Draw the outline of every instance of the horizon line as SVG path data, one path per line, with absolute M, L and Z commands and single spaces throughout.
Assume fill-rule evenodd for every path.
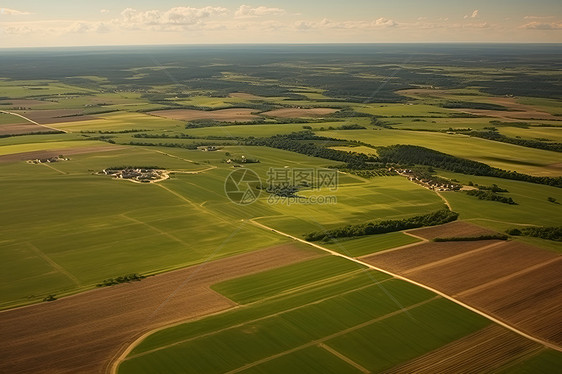
M 159 44 L 105 44 L 95 45 L 39 46 L 5 47 L 0 47 L 0 50 L 21 50 L 44 49 L 66 49 L 89 48 L 106 48 L 129 47 L 168 47 L 195 46 L 199 47 L 206 46 L 308 46 L 314 45 L 323 46 L 368 45 L 554 45 L 562 45 L 562 42 L 526 42 L 482 41 L 429 41 L 425 42 L 264 42 L 254 43 L 250 42 L 244 43 L 181 43 Z

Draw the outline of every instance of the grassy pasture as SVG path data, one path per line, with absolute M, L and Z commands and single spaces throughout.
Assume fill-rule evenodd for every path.
M 348 256 L 356 257 L 363 256 L 388 249 L 419 242 L 421 240 L 405 234 L 401 232 L 393 232 L 388 233 L 345 240 L 344 238 L 333 240 L 335 241 L 324 245 L 326 247 Z
M 140 113 L 116 112 L 118 113 L 109 113 L 96 115 L 96 119 L 74 122 L 61 122 L 53 125 L 54 127 L 71 132 L 88 131 L 117 131 L 133 129 L 142 129 L 161 130 L 178 129 L 183 128 L 184 122 L 172 120 Z
M 407 361 L 462 337 L 489 324 L 488 320 L 457 305 L 445 299 L 438 299 L 403 313 L 390 317 L 383 321 L 372 324 L 344 335 L 327 341 L 326 344 L 372 372 L 380 372 Z
M 302 131 L 307 124 L 267 124 L 261 125 L 245 125 L 223 126 L 217 126 L 200 128 L 188 129 L 182 132 L 193 136 L 198 137 L 215 136 L 238 137 L 247 137 L 251 136 L 258 137 L 266 137 L 278 134 L 288 134 L 293 132 Z
M 156 363 L 173 362 L 173 366 L 165 368 L 170 372 L 201 372 L 212 373 L 225 372 L 255 361 L 296 349 L 314 346 L 316 340 L 326 338 L 333 334 L 345 333 L 346 330 L 399 309 L 395 302 L 387 297 L 381 287 L 390 293 L 404 306 L 422 302 L 431 297 L 430 293 L 419 290 L 402 282 L 391 280 L 378 285 L 373 283 L 363 288 L 344 291 L 340 289 L 340 294 L 303 304 L 294 308 L 260 317 L 253 316 L 239 324 L 222 329 L 217 326 L 211 330 L 212 317 L 188 324 L 196 331 L 201 328 L 200 334 L 167 348 L 154 351 L 142 351 L 142 346 L 137 347 L 142 353 L 122 364 L 118 372 L 150 372 Z M 249 307 L 242 311 L 251 314 L 253 308 Z M 174 328 L 170 328 L 168 332 L 174 334 Z M 215 320 L 225 319 L 223 315 Z M 220 357 L 219 361 L 211 357 Z M 281 303 L 275 300 L 271 303 Z M 187 328 L 181 325 L 177 328 Z
M 281 201 L 269 206 L 277 212 L 277 216 L 261 218 L 260 222 L 286 232 L 296 235 L 303 235 L 308 232 L 331 228 L 344 225 L 390 218 L 398 218 L 443 208 L 443 201 L 434 193 L 401 177 L 377 177 L 365 182 L 353 183 L 340 185 L 336 192 L 325 189 L 318 191 L 303 191 L 299 194 L 303 196 L 318 195 L 335 196 L 338 204 L 288 204 Z
M 214 290 L 239 303 L 246 304 L 265 298 L 271 297 L 295 288 L 300 285 L 313 283 L 329 276 L 335 276 L 348 273 L 359 270 L 361 266 L 342 258 L 334 258 L 330 256 L 325 256 L 320 258 L 306 261 L 266 272 L 226 281 L 212 286 Z
M 336 374 L 357 373 L 361 373 L 361 371 L 319 346 L 312 346 L 271 360 L 245 370 L 241 371 L 241 373 L 249 374 L 253 373 L 258 374 L 284 374 L 289 372 L 308 373 L 331 373 Z
M 512 197 L 518 205 L 510 205 L 476 199 L 461 192 L 442 192 L 443 196 L 449 201 L 455 211 L 459 212 L 462 219 L 486 219 L 523 224 L 548 225 L 562 221 L 562 211 L 561 207 L 546 200 L 551 196 L 562 201 L 562 191 L 558 188 L 548 186 L 488 177 L 478 177 L 440 171 L 439 175 L 457 179 L 462 182 L 466 183 L 470 180 L 477 184 L 488 185 L 496 184 L 510 191 L 504 195 Z
M 162 183 L 169 191 L 157 185 L 140 185 L 91 174 L 106 167 L 132 163 L 154 164 L 171 169 L 193 171 L 206 169 L 210 166 L 197 161 L 169 156 L 151 149 L 129 148 L 123 150 L 72 156 L 70 160 L 53 165 L 59 171 L 40 165 L 31 165 L 21 162 L 3 165 L 1 193 L 5 198 L 0 232 L 4 242 L 10 246 L 3 252 L 7 262 L 15 269 L 31 267 L 38 270 L 31 279 L 26 272 L 7 272 L 1 299 L 2 307 L 34 301 L 43 296 L 45 292 L 60 294 L 87 288 L 104 279 L 134 272 L 147 273 L 182 267 L 197 263 L 210 256 L 216 258 L 277 244 L 285 239 L 237 220 L 230 220 L 191 201 L 192 196 L 202 195 L 201 199 L 211 198 L 220 202 L 225 209 L 238 207 L 228 202 L 222 190 L 223 176 L 215 178 L 216 193 L 210 195 L 189 180 L 197 175 L 179 174 Z M 16 151 L 29 150 L 30 144 L 1 147 L 0 150 L 19 147 Z M 59 150 L 64 142 L 39 143 Z M 204 158 L 208 153 L 192 151 L 191 155 Z M 89 142 L 71 142 L 85 145 Z
M 3 96 L 16 99 L 18 98 L 35 97 L 53 95 L 60 95 L 79 94 L 92 93 L 93 91 L 85 88 L 69 85 L 55 81 L 41 81 L 23 80 L 25 81 L 17 80 L 0 80 L 0 87 Z
M 107 143 L 99 141 L 70 141 L 58 141 L 46 142 L 30 143 L 3 145 L 0 149 L 0 155 L 6 155 L 27 152 L 60 149 L 62 153 L 66 149 L 85 147 L 107 146 Z M 38 137 L 48 137 L 51 135 L 38 135 Z
M 357 105 L 353 106 L 353 109 L 359 112 L 370 114 L 375 116 L 396 117 L 447 117 L 452 111 L 432 105 L 412 103 L 408 103 L 406 104 L 371 104 Z
M 413 144 L 429 148 L 456 156 L 486 163 L 492 166 L 534 175 L 560 175 L 560 170 L 551 165 L 559 163 L 560 155 L 556 152 L 530 148 L 460 135 L 454 135 L 441 133 L 382 129 L 380 130 L 330 131 L 320 133 L 325 136 L 350 140 L 359 140 L 375 146 L 385 146 L 397 144 Z
M 562 123 L 560 127 L 541 127 L 535 126 L 528 128 L 523 128 L 503 126 L 499 129 L 499 132 L 504 135 L 511 137 L 521 137 L 521 138 L 534 140 L 541 139 L 548 139 L 552 141 L 558 142 L 562 142 Z

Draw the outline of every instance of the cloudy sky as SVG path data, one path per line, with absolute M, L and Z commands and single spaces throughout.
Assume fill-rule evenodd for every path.
M 104 45 L 165 44 L 251 43 L 418 42 L 562 42 L 562 0 L 474 0 L 470 1 L 450 0 L 339 0 L 263 0 L 259 1 L 211 0 L 184 1 L 178 0 L 46 0 L 0 1 L 0 47 L 73 46 Z

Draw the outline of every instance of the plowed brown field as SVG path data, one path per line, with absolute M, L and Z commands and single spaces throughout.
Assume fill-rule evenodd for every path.
M 562 258 L 559 256 L 551 262 L 515 276 L 502 280 L 483 289 L 469 290 L 458 298 L 470 304 L 483 305 L 483 309 L 523 327 L 531 334 L 543 337 L 562 346 Z
M 41 126 L 36 125 L 31 123 L 24 123 L 24 120 L 22 118 L 22 123 L 6 124 L 0 124 L 0 135 L 15 134 L 13 135 L 20 134 L 26 134 L 38 132 L 45 132 L 54 131 L 53 129 Z
M 411 269 L 455 256 L 479 249 L 484 245 L 481 241 L 468 241 L 464 242 L 430 242 L 412 246 L 398 250 L 378 253 L 362 258 L 366 262 L 390 271 L 404 273 Z M 486 245 L 496 243 L 499 241 L 486 241 Z
M 148 278 L 141 281 L 96 290 L 61 299 L 53 302 L 0 312 L 0 373 L 100 373 L 107 369 L 111 360 L 123 349 L 143 333 L 167 324 L 219 311 L 234 306 L 233 302 L 211 290 L 210 285 L 223 280 L 296 262 L 319 255 L 316 251 L 301 249 L 289 244 L 227 258 Z
M 497 232 L 463 221 L 455 221 L 443 225 L 410 230 L 408 232 L 426 239 L 431 240 L 435 238 L 466 237 L 471 237 L 483 235 L 490 235 L 497 234 Z
M 430 287 L 491 315 L 528 334 L 562 347 L 562 280 L 562 255 L 544 250 L 516 241 L 489 241 L 450 242 L 431 242 L 405 248 L 383 252 L 361 258 L 366 262 L 385 270 L 393 272 Z M 474 226 L 460 222 L 431 228 L 416 230 L 412 232 L 428 239 L 441 236 L 473 236 L 481 233 L 474 230 Z
M 439 373 L 482 373 L 492 371 L 507 363 L 541 348 L 542 346 L 511 331 L 494 324 L 475 333 L 455 341 L 427 354 L 387 371 L 386 373 L 426 373 L 430 374 Z

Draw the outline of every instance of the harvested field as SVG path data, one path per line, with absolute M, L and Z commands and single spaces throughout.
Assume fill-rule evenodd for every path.
M 247 108 L 232 108 L 230 109 L 223 109 L 210 111 L 187 109 L 178 109 L 154 111 L 149 113 L 153 115 L 176 120 L 183 120 L 187 121 L 196 120 L 210 120 L 232 122 L 244 122 L 258 120 L 262 118 L 260 116 L 252 114 L 256 110 Z
M 118 150 L 125 148 L 124 146 L 108 145 L 102 145 L 98 146 L 66 148 L 51 150 L 46 150 L 27 152 L 16 153 L 4 155 L 0 155 L 0 163 L 5 163 L 23 161 L 44 158 L 55 157 L 61 154 L 65 156 L 101 152 Z
M 426 239 L 431 240 L 436 238 L 465 237 L 471 237 L 483 235 L 490 235 L 497 234 L 497 232 L 463 221 L 455 221 L 443 225 L 410 230 L 407 232 Z
M 549 263 L 544 265 L 489 285 L 482 289 L 469 290 L 459 296 L 460 299 L 473 305 L 481 305 L 482 309 L 509 321 L 531 334 L 543 337 L 557 344 L 562 346 L 562 307 L 562 276 L 562 258 L 558 255 Z
M 266 98 L 264 97 L 255 95 L 247 93 L 237 92 L 229 94 L 229 97 L 233 98 L 237 98 L 251 100 L 262 100 Z
M 317 252 L 298 248 L 291 245 L 282 245 L 267 249 L 219 260 L 148 278 L 141 281 L 96 290 L 52 302 L 6 311 L 0 313 L 0 351 L 2 355 L 0 362 L 0 372 L 19 373 L 100 373 L 106 371 L 112 359 L 141 334 L 164 325 L 215 312 L 234 306 L 233 302 L 211 290 L 209 285 L 228 279 L 293 263 L 317 256 Z
M 45 132 L 54 131 L 53 129 L 41 126 L 26 122 L 27 123 L 4 124 L 0 124 L 0 135 L 12 135 L 33 133 L 40 132 Z M 24 121 L 22 118 L 22 122 Z
M 477 332 L 455 341 L 429 353 L 385 372 L 386 373 L 460 373 L 474 373 L 489 372 L 505 364 L 541 348 L 540 345 L 509 330 L 494 324 Z
M 80 115 L 84 112 L 82 110 L 66 109 L 61 109 L 57 110 L 42 110 L 20 111 L 16 112 L 38 123 L 43 124 L 50 124 L 66 122 L 73 122 L 96 119 L 95 117 L 86 115 Z
M 514 273 L 529 267 L 550 260 L 558 255 L 522 243 L 510 241 L 508 242 L 501 242 L 497 245 L 471 254 L 460 259 L 451 259 L 451 261 L 437 263 L 433 266 L 409 269 L 406 273 L 408 277 L 452 295 Z
M 283 108 L 269 111 L 261 113 L 262 115 L 275 117 L 288 118 L 311 117 L 322 117 L 336 112 L 340 109 L 328 108 Z
M 455 256 L 476 250 L 486 245 L 498 243 L 500 241 L 485 241 L 483 245 L 482 241 L 467 241 L 463 242 L 435 242 L 425 243 L 393 251 L 382 252 L 362 258 L 363 261 L 393 272 L 404 273 L 411 269 Z

